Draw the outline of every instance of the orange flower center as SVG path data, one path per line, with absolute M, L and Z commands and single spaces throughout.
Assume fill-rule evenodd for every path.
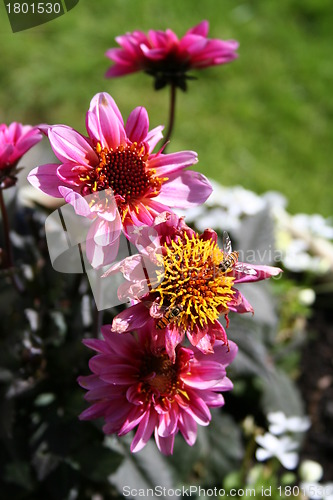
M 95 148 L 99 161 L 95 167 L 79 177 L 80 181 L 83 183 L 82 194 L 87 195 L 97 191 L 101 191 L 112 188 L 119 207 L 135 202 L 145 196 L 154 197 L 159 193 L 161 185 L 165 179 L 156 177 L 156 170 L 147 168 L 148 155 L 145 144 L 138 144 L 135 142 L 130 145 L 121 145 L 114 149 L 102 148 L 99 142 Z
M 141 393 L 145 394 L 147 401 L 153 400 L 163 406 L 167 407 L 169 403 L 173 401 L 176 394 L 177 394 L 187 401 L 188 397 L 184 385 L 180 377 L 180 372 L 184 370 L 189 371 L 190 361 L 189 355 L 178 350 L 178 355 L 174 364 L 166 353 L 162 354 L 158 356 L 150 355 L 146 357 L 142 365 L 139 378 L 140 380 L 139 389 Z

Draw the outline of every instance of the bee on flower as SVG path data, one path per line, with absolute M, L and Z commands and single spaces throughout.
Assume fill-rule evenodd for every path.
M 113 321 L 112 330 L 121 333 L 132 331 L 146 322 L 152 322 L 156 331 L 156 336 L 165 348 L 170 358 L 174 359 L 176 346 L 187 336 L 191 343 L 204 353 L 212 353 L 215 341 L 220 340 L 228 344 L 226 332 L 219 320 L 219 315 L 224 315 L 228 324 L 228 315 L 230 311 L 239 313 L 253 312 L 253 308 L 236 286 L 240 282 L 253 282 L 275 276 L 281 272 L 280 268 L 242 263 L 228 267 L 222 271 L 219 266 L 225 259 L 224 253 L 217 243 L 217 233 L 211 229 L 207 229 L 200 235 L 186 225 L 182 217 L 167 212 L 156 218 L 153 228 L 160 237 L 151 242 L 144 231 L 134 237 L 135 243 L 141 250 L 141 257 L 136 255 L 112 266 L 104 275 L 109 275 L 121 271 L 127 280 L 118 290 L 119 298 L 135 300 L 139 302 L 116 316 Z M 161 264 L 154 273 L 145 278 L 141 270 L 142 265 L 146 265 L 147 258 Z M 177 311 L 169 321 L 160 322 L 166 307 L 168 311 Z

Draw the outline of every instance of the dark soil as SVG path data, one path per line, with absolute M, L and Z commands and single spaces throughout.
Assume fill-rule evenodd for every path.
M 314 460 L 321 464 L 324 470 L 322 482 L 333 481 L 333 475 L 333 306 L 333 296 L 325 297 L 325 301 L 321 300 L 316 302 L 312 317 L 308 323 L 309 341 L 303 350 L 301 366 L 301 376 L 299 380 L 300 389 L 306 405 L 306 412 L 311 417 L 312 426 L 308 432 L 304 445 L 301 458 Z

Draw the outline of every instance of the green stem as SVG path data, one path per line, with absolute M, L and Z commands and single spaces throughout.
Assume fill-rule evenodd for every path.
M 176 86 L 173 84 L 171 84 L 170 100 L 169 117 L 169 122 L 167 131 L 163 145 L 166 146 L 169 141 L 172 134 L 173 129 L 175 121 L 175 116 L 176 96 Z
M 103 311 L 97 309 L 97 305 L 95 304 L 94 318 L 93 321 L 93 336 L 94 338 L 98 338 L 100 333 L 103 320 Z

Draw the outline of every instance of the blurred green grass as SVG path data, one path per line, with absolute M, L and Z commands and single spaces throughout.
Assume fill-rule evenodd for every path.
M 103 76 L 110 64 L 103 53 L 115 44 L 114 37 L 127 31 L 171 28 L 181 36 L 190 27 L 204 19 L 210 20 L 210 37 L 233 38 L 240 42 L 239 59 L 231 64 L 195 73 L 199 80 L 189 82 L 189 93 L 179 93 L 176 126 L 169 150 L 192 149 L 199 153 L 199 170 L 226 185 L 240 184 L 259 193 L 269 190 L 279 190 L 288 197 L 290 212 L 333 214 L 332 175 L 331 158 L 333 154 L 332 128 L 333 100 L 332 84 L 333 80 L 332 43 L 333 10 L 331 0 L 251 0 L 208 0 L 202 2 L 166 0 L 137 2 L 129 0 L 80 0 L 79 4 L 64 16 L 42 26 L 15 34 L 11 32 L 4 6 L 0 5 L 0 41 L 2 49 L 0 68 L 0 121 L 8 123 L 15 120 L 30 123 L 66 123 L 84 133 L 84 117 L 91 98 L 96 92 L 107 91 L 114 97 L 125 117 L 135 105 L 144 105 L 148 110 L 152 126 L 166 124 L 168 111 L 168 90 L 152 92 L 152 81 L 143 73 L 107 81 Z

